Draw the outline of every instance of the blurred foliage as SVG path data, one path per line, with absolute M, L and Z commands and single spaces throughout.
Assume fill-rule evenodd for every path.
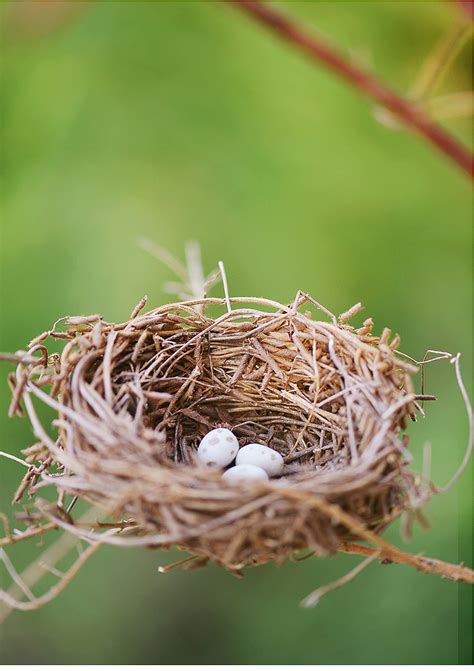
M 136 246 L 138 236 L 147 236 L 178 254 L 190 237 L 200 241 L 207 269 L 224 259 L 232 293 L 265 295 L 289 302 L 300 287 L 338 313 L 361 299 L 380 330 L 387 325 L 402 335 L 402 349 L 419 358 L 428 347 L 462 353 L 466 378 L 471 368 L 471 193 L 468 179 L 418 137 L 378 125 L 368 102 L 239 13 L 217 2 L 7 3 L 2 4 L 2 177 L 1 350 L 19 349 L 61 315 L 101 312 L 107 320 L 123 320 L 145 292 L 153 306 L 167 299 L 160 288 L 170 274 Z M 468 663 L 472 655 L 471 589 L 396 566 L 371 565 L 353 584 L 325 598 L 314 611 L 300 610 L 298 600 L 316 586 L 339 577 L 356 563 L 356 558 L 340 557 L 249 570 L 241 582 L 217 568 L 159 576 L 156 568 L 178 554 L 108 548 L 98 553 L 61 597 L 41 611 L 12 615 L 0 633 L 0 661 L 12 663 Z M 429 50 L 459 16 L 459 8 L 449 2 L 279 2 L 280 6 L 318 29 L 401 92 L 408 90 Z M 427 419 L 412 427 L 412 447 L 418 468 L 423 442 L 432 441 L 434 481 L 445 483 L 461 459 L 467 435 L 465 414 L 449 363 L 428 369 L 428 390 L 440 399 L 428 407 Z M 466 473 L 456 490 L 433 501 L 427 508 L 432 530 L 418 530 L 406 548 L 448 560 L 472 562 L 472 472 Z M 25 421 L 5 419 L 9 392 L 1 382 L 1 448 L 18 452 L 33 441 Z M 469 89 L 471 50 L 464 49 L 442 87 L 447 92 Z M 21 466 L 1 461 L 1 510 L 8 511 Z M 39 550 L 34 543 L 11 554 L 20 565 L 32 560 Z M 465 121 L 450 122 L 450 130 L 468 143 L 472 125 Z M 401 544 L 398 524 L 386 536 Z

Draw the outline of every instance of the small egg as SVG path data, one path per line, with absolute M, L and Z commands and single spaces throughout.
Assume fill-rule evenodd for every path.
M 241 448 L 238 453 L 236 459 L 236 465 L 242 465 L 247 464 L 257 466 L 262 469 L 271 477 L 280 475 L 284 466 L 283 458 L 278 452 L 264 445 L 255 443 L 251 443 Z
M 218 468 L 223 468 L 231 463 L 236 456 L 239 448 L 238 440 L 230 430 L 223 428 L 218 428 L 210 431 L 205 435 L 201 441 L 197 451 L 197 457 L 199 461 L 209 467 Z
M 245 484 L 269 480 L 267 473 L 260 467 L 250 464 L 242 464 L 229 468 L 222 476 L 223 479 L 233 484 Z

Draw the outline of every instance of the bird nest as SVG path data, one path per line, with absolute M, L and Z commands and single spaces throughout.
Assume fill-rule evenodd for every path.
M 371 334 L 372 320 L 366 320 L 360 329 L 346 324 L 353 312 L 321 322 L 301 310 L 303 303 L 320 306 L 307 295 L 299 295 L 291 306 L 264 299 L 232 299 L 234 308 L 216 319 L 205 315 L 207 307 L 224 303 L 218 299 L 184 301 L 163 306 L 118 325 L 96 317 L 66 319 L 65 330 L 44 333 L 28 352 L 28 363 L 17 366 L 11 414 L 21 412 L 22 400 L 39 442 L 27 450 L 28 461 L 42 464 L 29 470 L 20 488 L 53 485 L 60 494 L 87 500 L 124 525 L 125 533 L 107 537 L 110 543 L 164 546 L 175 544 L 202 558 L 210 559 L 232 570 L 273 560 L 281 561 L 308 547 L 320 554 L 336 552 L 341 543 L 360 536 L 360 527 L 377 534 L 420 498 L 420 484 L 408 468 L 406 425 L 419 409 L 410 376 L 417 368 L 396 355 L 399 337 L 391 338 L 387 328 L 380 338 Z M 282 477 L 262 483 L 233 484 L 222 480 L 221 474 L 198 463 L 195 451 L 206 432 L 215 427 L 231 428 L 241 445 L 261 442 L 280 452 L 285 464 Z M 57 411 L 54 438 L 42 427 L 33 396 Z M 52 520 L 76 532 L 70 513 L 57 504 L 42 511 Z M 61 354 L 48 352 L 42 341 L 47 337 L 67 341 Z
M 142 313 L 146 300 L 139 303 L 128 320 L 120 324 L 104 321 L 100 315 L 64 318 L 32 342 L 27 351 L 2 356 L 18 363 L 16 373 L 9 376 L 12 392 L 10 415 L 27 415 L 38 442 L 23 451 L 25 459 L 3 453 L 28 467 L 14 498 L 17 503 L 28 493 L 36 507 L 21 514 L 27 529 L 6 536 L 2 544 L 42 534 L 51 529 L 63 529 L 91 544 L 61 583 L 62 588 L 92 550 L 103 544 L 165 548 L 176 546 L 190 553 L 189 567 L 201 566 L 211 559 L 237 575 L 245 567 L 302 556 L 301 551 L 322 555 L 342 550 L 407 563 L 425 571 L 473 581 L 472 571 L 401 552 L 380 537 L 381 532 L 404 512 L 409 522 L 435 490 L 430 481 L 411 472 L 406 427 L 422 410 L 421 403 L 431 397 L 415 394 L 411 377 L 419 368 L 398 352 L 399 338 L 385 329 L 380 336 L 373 335 L 371 318 L 358 329 L 348 324 L 361 308 L 360 303 L 337 318 L 310 296 L 299 292 L 290 305 L 262 298 L 206 298 L 182 300 Z M 248 483 L 226 481 L 218 470 L 204 466 L 195 456 L 201 439 L 211 428 L 230 428 L 241 446 L 262 442 L 280 453 L 285 463 L 281 477 Z M 57 593 L 59 586 L 43 597 L 26 603 L 3 591 L 0 596 L 7 606 L 27 609 L 39 606 Z M 93 512 L 79 519 L 73 506 L 80 500 L 93 504 Z M 44 407 L 54 410 L 55 418 L 47 428 Z M 49 351 L 45 342 L 65 343 L 61 351 Z M 54 488 L 54 500 L 40 497 L 41 490 Z M 325 321 L 315 320 L 315 309 L 325 312 Z M 355 540 L 368 541 L 373 547 L 350 545 Z M 453 359 L 463 393 L 458 366 L 459 356 Z

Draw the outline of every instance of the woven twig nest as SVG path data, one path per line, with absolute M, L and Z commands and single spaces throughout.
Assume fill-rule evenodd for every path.
M 360 303 L 338 317 L 301 291 L 288 306 L 263 298 L 229 298 L 223 264 L 219 264 L 226 298 L 201 298 L 218 275 L 203 276 L 197 246 L 187 247 L 187 269 L 162 249 L 146 241 L 143 246 L 170 266 L 182 281 L 169 287 L 182 299 L 141 315 L 147 300 L 141 300 L 125 323 L 108 323 L 100 315 L 62 318 L 30 343 L 28 350 L 0 356 L 18 365 L 9 377 L 12 393 L 10 415 L 27 415 L 38 442 L 23 451 L 24 459 L 2 451 L 0 455 L 21 463 L 27 469 L 13 500 L 28 504 L 17 516 L 27 527 L 10 531 L 6 515 L 0 515 L 6 530 L 0 541 L 0 559 L 13 580 L 9 591 L 0 590 L 0 622 L 14 608 L 31 611 L 54 598 L 102 543 L 157 548 L 179 546 L 190 556 L 161 570 L 186 562 L 189 569 L 213 560 L 238 576 L 243 567 L 340 551 L 366 556 L 363 562 L 341 579 L 310 594 L 303 603 L 313 606 L 324 593 L 349 581 L 373 559 L 405 564 L 455 580 L 474 582 L 474 572 L 469 568 L 401 551 L 381 537 L 382 530 L 404 513 L 406 531 L 432 493 L 449 490 L 466 468 L 472 449 L 472 413 L 459 368 L 459 356 L 439 351 L 419 363 L 398 351 L 399 338 L 385 328 L 380 337 L 373 335 L 371 318 L 358 328 L 348 325 L 361 309 Z M 439 358 L 455 364 L 457 381 L 467 409 L 470 431 L 468 446 L 461 464 L 442 491 L 432 484 L 426 467 L 421 477 L 411 472 L 406 425 L 424 410 L 419 403 L 432 398 L 415 392 L 410 376 Z M 261 443 L 281 453 L 284 473 L 267 481 L 239 483 L 226 480 L 220 470 L 203 465 L 196 456 L 200 441 L 211 429 L 230 428 L 242 448 L 249 443 Z M 41 536 L 59 528 L 69 532 L 50 545 L 20 576 L 1 547 Z M 88 543 L 65 574 L 56 567 L 66 555 L 77 548 L 77 537 Z M 31 591 L 50 570 L 58 582 L 38 598 Z M 84 514 L 74 506 L 80 501 L 92 504 Z M 317 310 L 325 312 L 325 322 L 314 319 Z M 56 495 L 45 500 L 40 493 L 44 489 Z
M 381 532 L 396 517 L 415 506 L 426 493 L 409 469 L 405 425 L 419 408 L 409 375 L 417 369 L 394 353 L 400 340 L 386 329 L 380 338 L 371 334 L 372 320 L 355 329 L 347 323 L 360 306 L 339 317 L 317 322 L 306 309 L 322 307 L 307 295 L 298 294 L 293 304 L 285 305 L 267 299 L 232 298 L 233 309 L 214 319 L 205 315 L 211 305 L 225 310 L 225 300 L 211 298 L 178 302 L 163 306 L 119 324 L 104 322 L 99 316 L 66 320 L 64 329 L 45 333 L 32 344 L 14 379 L 13 413 L 21 411 L 22 398 L 39 442 L 27 451 L 28 459 L 43 465 L 28 472 L 19 491 L 54 484 L 60 495 L 59 505 L 42 504 L 42 513 L 58 525 L 83 536 L 117 544 L 162 547 L 177 545 L 204 560 L 210 559 L 233 571 L 272 560 L 282 561 L 307 548 L 319 554 L 335 552 L 343 542 Z M 255 441 L 268 445 L 284 456 L 283 476 L 262 483 L 232 484 L 222 479 L 220 472 L 201 465 L 195 457 L 199 441 L 208 430 L 218 427 L 231 428 L 242 446 Z M 93 503 L 110 515 L 122 532 L 108 537 L 76 525 L 63 505 L 65 495 L 75 496 Z M 31 398 L 35 397 L 57 410 L 55 439 L 43 429 Z M 67 341 L 61 354 L 49 352 L 42 342 L 48 337 Z

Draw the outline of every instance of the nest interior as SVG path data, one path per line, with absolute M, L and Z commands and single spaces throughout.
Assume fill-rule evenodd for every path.
M 11 380 L 13 389 L 12 414 L 27 412 L 38 442 L 24 452 L 32 466 L 20 485 L 17 500 L 28 490 L 34 495 L 43 487 L 55 486 L 59 497 L 54 507 L 38 500 L 43 515 L 78 535 L 85 535 L 65 506 L 65 495 L 91 501 L 114 520 L 120 532 L 106 537 L 90 530 L 90 537 L 117 544 L 162 547 L 177 545 L 206 560 L 211 559 L 232 570 L 273 560 L 281 561 L 306 548 L 320 554 L 335 552 L 342 542 L 361 536 L 361 529 L 379 533 L 418 497 L 417 480 L 410 471 L 405 428 L 418 409 L 410 375 L 417 369 L 396 355 L 399 340 L 386 328 L 380 337 L 372 336 L 372 319 L 356 329 L 347 323 L 359 309 L 318 322 L 306 308 L 322 307 L 307 295 L 300 294 L 290 306 L 264 299 L 232 298 L 233 309 L 216 319 L 206 315 L 208 306 L 225 304 L 220 298 L 176 302 L 140 315 L 138 310 L 123 324 L 107 323 L 98 316 L 67 318 L 62 326 L 37 337 Z M 194 456 L 200 440 L 208 430 L 220 426 L 232 429 L 241 445 L 262 441 L 283 455 L 285 466 L 282 477 L 250 485 L 233 485 L 222 480 L 220 473 L 199 464 Z M 56 410 L 53 437 L 40 418 L 38 401 Z M 66 341 L 60 353 L 46 349 L 45 340 Z

